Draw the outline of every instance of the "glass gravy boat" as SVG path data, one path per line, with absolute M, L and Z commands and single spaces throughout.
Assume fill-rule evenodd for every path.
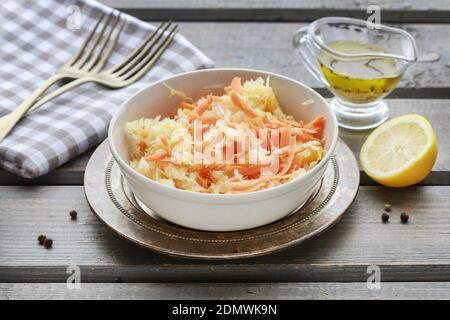
M 412 36 L 404 30 L 385 26 L 371 24 L 364 20 L 335 17 L 327 17 L 315 21 L 296 32 L 293 41 L 294 48 L 303 61 L 307 69 L 333 93 L 335 97 L 330 103 L 336 114 L 339 125 L 346 128 L 358 130 L 363 130 L 376 127 L 385 121 L 389 115 L 388 105 L 382 99 L 391 92 L 402 77 L 407 67 L 417 60 L 417 50 L 415 42 Z

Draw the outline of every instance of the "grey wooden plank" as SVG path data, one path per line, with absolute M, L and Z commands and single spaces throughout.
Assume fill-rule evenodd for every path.
M 249 262 L 248 264 L 235 262 L 221 264 L 213 263 L 197 263 L 173 264 L 163 261 L 142 265 L 79 265 L 84 283 L 100 283 L 123 282 L 131 283 L 148 282 L 266 282 L 356 282 L 367 281 L 369 276 L 368 271 L 373 264 L 297 264 L 293 263 L 285 264 L 281 261 L 265 264 Z M 444 263 L 440 264 L 411 264 L 376 264 L 382 271 L 383 281 L 387 282 L 446 281 L 450 279 L 450 266 Z M 61 266 L 16 266 L 0 267 L 0 281 L 7 283 L 39 283 L 66 282 L 68 277 L 67 268 L 73 264 Z
M 323 85 L 311 76 L 304 67 L 303 63 L 293 50 L 292 43 L 292 37 L 297 29 L 305 25 L 301 23 L 180 23 L 181 33 L 201 50 L 215 61 L 216 67 L 239 67 L 260 69 L 277 73 L 294 78 L 318 89 L 323 94 L 330 95 Z M 436 61 L 424 62 L 417 62 L 408 70 L 396 90 L 391 97 L 402 98 L 450 98 L 450 69 L 447 65 L 450 61 L 450 52 L 447 45 L 450 41 L 450 24 L 427 24 L 423 25 L 415 24 L 398 25 L 410 32 L 415 37 L 421 55 L 425 52 L 433 52 L 439 54 L 440 58 Z
M 285 0 L 281 1 L 269 0 L 232 1 L 222 0 L 217 1 L 209 0 L 172 0 L 168 1 L 160 0 L 141 0 L 137 1 L 121 0 L 102 0 L 102 2 L 146 20 L 161 19 L 173 19 L 185 21 L 309 21 L 326 16 L 349 16 L 361 18 L 368 18 L 367 10 L 368 6 L 376 4 L 380 7 L 383 21 L 400 22 L 449 22 L 450 5 L 446 0 L 428 1 L 413 0 L 403 1 L 392 1 L 384 0 L 380 1 L 358 0 L 321 0 L 315 1 L 299 0 Z
M 100 284 L 94 283 L 82 283 L 80 289 L 69 290 L 66 284 L 56 283 L 0 283 L 0 300 L 12 300 L 33 299 L 40 300 L 63 299 L 84 299 L 89 300 L 106 299 L 143 299 L 156 300 L 161 299 L 176 300 L 180 299 L 187 300 L 210 299 L 232 300 L 245 299 L 266 299 L 270 300 L 283 299 L 328 300 L 368 300 L 375 299 L 398 300 L 418 299 L 427 300 L 450 299 L 450 282 L 382 283 L 379 290 L 370 290 L 365 282 L 359 283 L 294 283 L 200 283 L 104 283 Z
M 196 46 L 215 61 L 217 67 L 233 67 L 254 68 L 279 73 L 301 81 L 315 88 L 323 88 L 323 86 L 306 71 L 301 60 L 295 53 L 292 47 L 292 37 L 296 30 L 305 24 L 289 23 L 180 23 L 181 33 L 192 41 Z M 437 52 L 441 58 L 437 61 L 416 63 L 408 70 L 399 85 L 400 91 L 393 92 L 393 97 L 407 98 L 412 97 L 437 98 L 450 97 L 450 68 L 445 65 L 450 62 L 450 52 L 446 45 L 450 40 L 450 25 L 444 24 L 426 25 L 409 24 L 405 25 L 398 25 L 411 33 L 415 38 L 421 55 L 425 52 Z M 321 89 L 321 93 L 327 92 Z
M 317 0 L 313 1 L 307 0 L 211 0 L 118 0 L 99 0 L 103 3 L 118 8 L 126 7 L 141 8 L 192 8 L 196 9 L 207 8 L 215 8 L 219 9 L 228 8 L 248 8 L 252 9 L 259 8 L 267 8 L 271 9 L 286 8 L 317 8 L 321 9 L 334 8 L 344 9 L 348 8 L 365 9 L 370 5 L 377 4 L 383 9 L 400 10 L 446 10 L 450 8 L 450 3 L 446 0 L 435 0 L 426 2 L 421 0 L 406 0 L 402 1 L 380 0 Z
M 67 279 L 66 268 L 70 265 L 81 266 L 83 282 L 112 282 L 119 277 L 123 282 L 200 281 L 217 281 L 272 282 L 276 281 L 351 282 L 367 281 L 367 266 L 375 264 L 381 267 L 381 281 L 450 281 L 450 186 L 422 186 L 397 190 L 370 186 L 361 187 L 356 200 L 344 215 L 340 223 L 318 238 L 279 253 L 257 258 L 229 261 L 218 261 L 212 262 L 172 258 L 141 249 L 119 238 L 98 222 L 86 203 L 81 186 L 5 186 L 0 188 L 0 282 L 63 282 Z M 42 232 L 54 240 L 53 247 L 49 251 L 38 244 L 36 238 Z M 386 224 L 381 223 L 381 214 L 386 201 L 393 205 L 390 222 Z M 401 210 L 410 213 L 410 222 L 406 225 L 400 223 L 399 217 Z M 78 220 L 70 220 L 68 213 L 72 209 L 78 210 Z
M 439 147 L 439 154 L 437 162 L 432 172 L 423 183 L 429 185 L 441 185 L 450 183 L 450 147 L 448 143 L 444 143 L 450 138 L 450 133 L 448 125 L 450 122 L 450 100 L 396 99 L 389 99 L 388 102 L 391 107 L 391 112 L 392 116 L 410 113 L 419 113 L 429 119 L 435 130 L 440 142 Z M 0 170 L 0 185 L 82 185 L 85 167 L 93 149 L 59 168 L 53 172 L 40 178 L 32 180 L 28 179 L 22 179 Z M 358 132 L 341 129 L 340 136 L 350 147 L 358 158 L 359 156 L 359 150 L 370 131 Z M 361 184 L 374 184 L 374 182 L 363 173 L 361 179 Z

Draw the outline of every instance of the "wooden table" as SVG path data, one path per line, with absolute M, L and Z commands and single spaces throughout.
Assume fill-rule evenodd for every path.
M 440 142 L 439 156 L 433 171 L 423 183 L 413 187 L 395 190 L 378 186 L 362 172 L 359 195 L 339 224 L 318 238 L 280 253 L 254 259 L 222 262 L 205 262 L 170 258 L 135 247 L 111 233 L 92 214 L 85 199 L 82 184 L 84 170 L 92 150 L 47 175 L 35 180 L 22 179 L 0 171 L 0 298 L 88 298 L 311 298 L 315 299 L 348 298 L 450 298 L 450 44 L 450 5 L 447 0 L 429 1 L 413 0 L 398 2 L 380 0 L 382 20 L 406 29 L 415 36 L 423 58 L 429 56 L 428 52 L 436 53 L 440 59 L 415 63 L 388 101 L 393 116 L 408 113 L 420 113 L 429 119 L 436 131 Z M 272 71 L 298 79 L 317 88 L 320 93 L 330 96 L 305 70 L 291 47 L 291 37 L 296 29 L 315 18 L 332 15 L 366 17 L 367 3 L 377 2 L 356 0 L 282 1 L 216 1 L 212 4 L 205 0 L 156 0 L 128 2 L 117 0 L 104 0 L 103 2 L 150 21 L 172 18 L 179 21 L 182 33 L 216 62 L 217 67 L 247 67 Z M 352 149 L 357 157 L 361 145 L 368 133 L 342 130 L 340 136 Z M 68 276 L 66 270 L 69 265 L 81 266 L 82 290 L 68 290 L 65 283 Z M 367 267 L 374 264 L 381 268 L 381 290 L 367 289 Z M 54 248 L 45 251 L 35 239 L 42 232 L 54 238 Z M 395 207 L 389 224 L 381 224 L 381 214 L 386 201 Z M 407 211 L 411 218 L 407 226 L 399 222 L 400 211 Z M 78 210 L 78 220 L 70 220 L 68 212 L 73 209 Z

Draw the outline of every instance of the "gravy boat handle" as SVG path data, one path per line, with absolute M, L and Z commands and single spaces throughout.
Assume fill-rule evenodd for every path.
M 324 78 L 322 73 L 318 67 L 316 57 L 313 48 L 314 44 L 309 34 L 308 30 L 308 26 L 306 26 L 297 30 L 293 38 L 293 46 L 298 56 L 303 60 L 304 64 L 307 69 L 317 80 L 321 82 L 329 88 L 329 82 Z

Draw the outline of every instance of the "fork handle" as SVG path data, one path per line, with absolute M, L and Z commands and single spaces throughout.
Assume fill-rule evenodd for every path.
M 87 77 L 82 77 L 84 78 L 79 78 L 72 81 L 56 89 L 50 93 L 44 96 L 34 103 L 32 107 L 27 112 L 31 112 L 35 110 L 44 104 L 54 99 L 62 94 L 75 88 L 85 83 L 92 81 L 91 79 Z
M 33 105 L 40 96 L 44 93 L 54 84 L 60 80 L 67 77 L 67 76 L 60 74 L 55 74 L 48 79 L 44 82 L 26 99 L 13 111 L 6 115 L 0 118 L 0 143 L 8 134 Z

